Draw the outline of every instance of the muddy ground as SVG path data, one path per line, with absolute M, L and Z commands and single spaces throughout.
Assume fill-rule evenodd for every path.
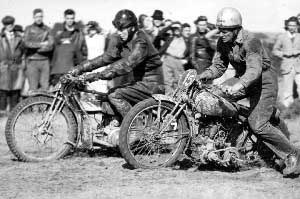
M 273 199 L 282 198 L 287 199 L 289 198 L 300 199 L 300 178 L 292 179 L 283 178 L 281 174 L 274 170 L 269 168 L 253 168 L 249 170 L 231 173 L 229 172 L 197 170 L 190 169 L 186 170 L 177 170 L 173 168 L 154 170 L 129 170 L 123 159 L 117 156 L 98 155 L 95 157 L 90 157 L 86 154 L 78 152 L 65 159 L 53 162 L 43 163 L 24 163 L 16 161 L 7 148 L 4 136 L 4 128 L 5 118 L 1 118 L 0 125 L 1 130 L 0 145 L 0 199 L 16 198 L 25 199 L 75 199 L 120 198 L 124 199 L 129 198 L 136 198 L 140 199 L 149 198 L 190 198 L 205 199 L 220 198 L 239 199 L 248 198 Z M 299 146 L 300 138 L 300 132 L 299 127 L 300 119 L 287 121 L 292 134 L 292 138 L 293 143 Z

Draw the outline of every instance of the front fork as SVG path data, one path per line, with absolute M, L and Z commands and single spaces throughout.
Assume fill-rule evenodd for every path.
M 52 121 L 54 117 L 56 114 L 57 113 L 61 112 L 65 104 L 65 100 L 56 93 L 56 94 L 52 103 L 44 118 L 43 119 L 41 124 L 39 128 L 39 132 L 41 132 L 43 134 L 48 133 L 51 126 Z

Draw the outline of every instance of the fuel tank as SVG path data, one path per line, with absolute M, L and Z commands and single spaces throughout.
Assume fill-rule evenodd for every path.
M 233 117 L 238 115 L 238 111 L 236 107 L 224 98 L 204 90 L 198 92 L 196 92 L 193 97 L 193 102 L 194 100 L 195 107 L 198 112 L 203 114 L 212 116 L 229 117 Z

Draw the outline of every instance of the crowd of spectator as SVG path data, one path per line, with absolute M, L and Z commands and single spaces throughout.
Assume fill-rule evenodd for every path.
M 33 23 L 25 28 L 16 24 L 13 16 L 5 16 L 2 20 L 3 27 L 0 39 L 0 111 L 5 112 L 14 107 L 22 97 L 26 97 L 31 91 L 39 89 L 47 90 L 56 85 L 61 77 L 75 66 L 85 60 L 94 58 L 105 51 L 109 43 L 110 34 L 105 33 L 97 21 L 89 21 L 86 25 L 76 21 L 76 12 L 71 9 L 64 10 L 64 22 L 54 24 L 52 28 L 45 25 L 43 21 L 43 10 L 39 8 L 33 10 Z M 206 16 L 200 16 L 195 19 L 194 23 L 196 31 L 191 33 L 192 28 L 190 24 L 164 18 L 164 12 L 156 9 L 152 15 L 141 14 L 138 19 L 139 28 L 146 32 L 161 56 L 163 63 L 164 81 L 166 94 L 170 94 L 176 88 L 179 76 L 186 70 L 192 68 L 196 69 L 199 74 L 212 64 L 212 59 L 215 53 L 218 31 L 214 24 L 209 23 Z M 289 106 L 293 101 L 293 86 L 295 80 L 299 97 L 300 95 L 300 14 L 298 16 L 292 17 L 285 21 L 286 32 L 279 36 L 274 46 L 273 54 L 283 59 L 281 67 L 283 89 L 281 100 L 285 106 Z M 100 80 L 89 85 L 94 89 L 103 92 L 107 92 L 109 88 L 130 81 L 130 75 L 109 81 Z M 229 77 L 234 76 L 235 72 L 233 68 L 229 67 L 226 73 L 212 83 L 219 84 Z M 96 72 L 104 69 L 100 68 Z

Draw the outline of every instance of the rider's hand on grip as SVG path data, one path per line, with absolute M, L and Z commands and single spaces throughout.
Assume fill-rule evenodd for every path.
M 206 82 L 211 79 L 212 75 L 210 71 L 206 70 L 197 76 L 197 80 L 198 80 L 205 83 Z
M 72 75 L 73 76 L 78 76 L 80 73 L 80 71 L 77 66 L 76 68 L 68 72 L 68 74 Z
M 74 79 L 74 83 L 76 84 L 76 88 L 79 90 L 83 90 L 86 86 L 87 83 L 85 79 L 85 76 L 81 75 L 82 76 L 79 76 Z
M 68 73 L 66 74 L 61 77 L 60 78 L 60 82 L 62 83 L 66 83 L 70 81 L 74 78 L 70 73 Z
M 90 74 L 86 74 L 82 76 L 85 82 L 92 82 L 96 80 L 97 78 L 97 73 L 88 73 Z

